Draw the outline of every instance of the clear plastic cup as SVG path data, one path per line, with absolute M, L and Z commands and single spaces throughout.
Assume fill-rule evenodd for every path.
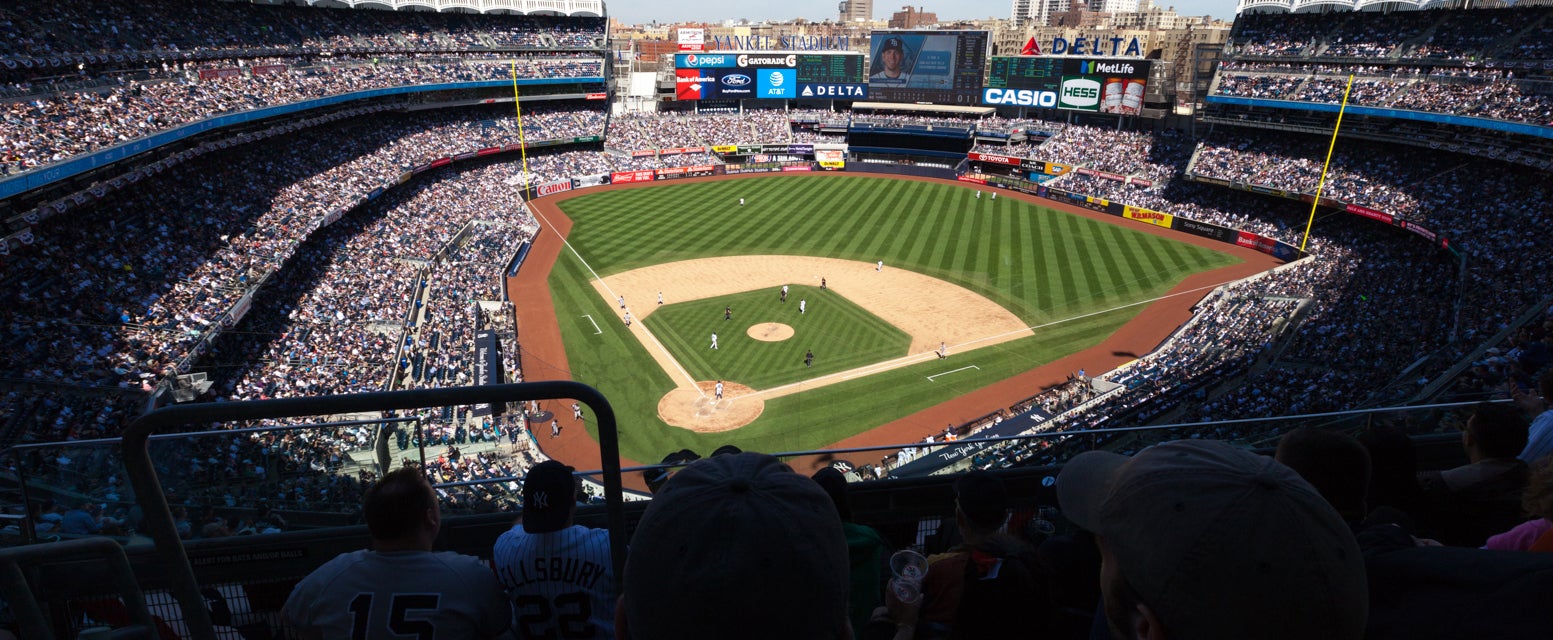
M 921 554 L 911 550 L 900 550 L 890 557 L 890 568 L 893 576 L 888 585 L 899 602 L 906 604 L 915 603 L 921 596 L 921 583 L 927 572 L 928 564 L 927 559 Z

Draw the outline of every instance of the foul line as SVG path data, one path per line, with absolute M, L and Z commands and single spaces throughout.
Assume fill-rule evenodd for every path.
M 530 206 L 530 202 L 524 201 L 524 205 L 538 218 L 562 241 L 564 246 L 578 259 L 589 272 L 598 284 L 614 299 L 620 298 L 602 279 L 591 266 L 569 242 L 565 236 L 561 236 L 558 230 L 539 211 L 537 207 Z M 705 397 L 705 392 L 700 389 L 695 380 L 688 372 L 646 328 L 641 322 L 636 323 L 645 334 L 652 338 L 653 342 L 664 355 L 666 359 L 673 363 L 675 368 L 685 379 L 688 383 L 688 388 L 693 389 Z
M 926 377 L 929 381 L 933 381 L 936 377 L 970 369 L 974 369 L 979 370 L 979 366 L 971 365 L 965 367 L 932 375 Z
M 590 314 L 584 314 L 580 317 L 588 318 L 593 325 L 595 329 L 595 335 L 601 335 L 602 331 Z

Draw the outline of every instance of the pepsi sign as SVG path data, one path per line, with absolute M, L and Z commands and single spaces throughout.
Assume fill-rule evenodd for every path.
M 734 56 L 723 54 L 693 53 L 689 54 L 676 54 L 676 68 L 688 69 L 705 68 L 731 68 L 735 66 L 735 60 Z

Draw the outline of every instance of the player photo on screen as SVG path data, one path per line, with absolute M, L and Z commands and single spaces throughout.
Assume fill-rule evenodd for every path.
M 931 89 L 948 89 L 953 87 L 953 74 L 955 69 L 958 39 L 956 35 L 878 34 L 873 36 L 869 83 L 874 86 Z

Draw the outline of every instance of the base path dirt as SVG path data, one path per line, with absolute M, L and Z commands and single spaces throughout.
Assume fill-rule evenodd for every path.
M 1092 372 L 1108 371 L 1151 351 L 1191 316 L 1191 309 L 1204 295 L 1167 296 L 1153 302 L 1101 344 L 835 443 L 834 447 L 862 447 L 920 442 L 925 436 L 940 434 L 946 424 L 963 424 L 1023 400 L 1045 388 L 1065 381 L 1068 375 L 1082 368 Z M 517 277 L 509 279 L 508 290 L 516 306 L 525 380 L 571 379 L 554 309 L 546 283 L 554 261 L 563 249 L 561 240 L 573 225 L 556 205 L 569 198 L 614 189 L 649 188 L 663 184 L 613 185 L 557 194 L 531 203 L 545 226 Z M 1189 276 L 1167 293 L 1180 293 L 1242 278 L 1274 267 L 1281 262 L 1257 251 L 1123 219 L 1011 191 L 1000 191 L 1001 196 L 1028 201 L 1034 204 L 1223 252 L 1241 258 L 1242 263 Z M 547 454 L 582 469 L 600 469 L 599 445 L 581 429 L 565 429 L 561 438 L 540 442 Z M 810 472 L 838 456 L 825 454 L 791 462 L 797 470 Z M 922 181 L 971 188 L 986 187 L 949 180 L 882 175 L 874 179 Z M 859 465 L 874 462 L 894 450 L 843 455 Z M 676 181 L 684 182 L 767 178 L 751 176 L 719 176 Z M 644 488 L 639 474 L 628 474 L 627 487 Z M 655 301 L 656 289 L 635 300 Z M 639 464 L 634 461 L 622 460 L 624 466 Z
M 764 401 L 757 396 L 751 396 L 753 390 L 741 384 L 724 382 L 723 399 L 714 398 L 716 381 L 699 381 L 695 389 L 677 388 L 671 391 L 660 400 L 658 407 L 658 417 L 671 425 L 700 433 L 722 432 L 733 430 L 753 422 L 764 411 Z

